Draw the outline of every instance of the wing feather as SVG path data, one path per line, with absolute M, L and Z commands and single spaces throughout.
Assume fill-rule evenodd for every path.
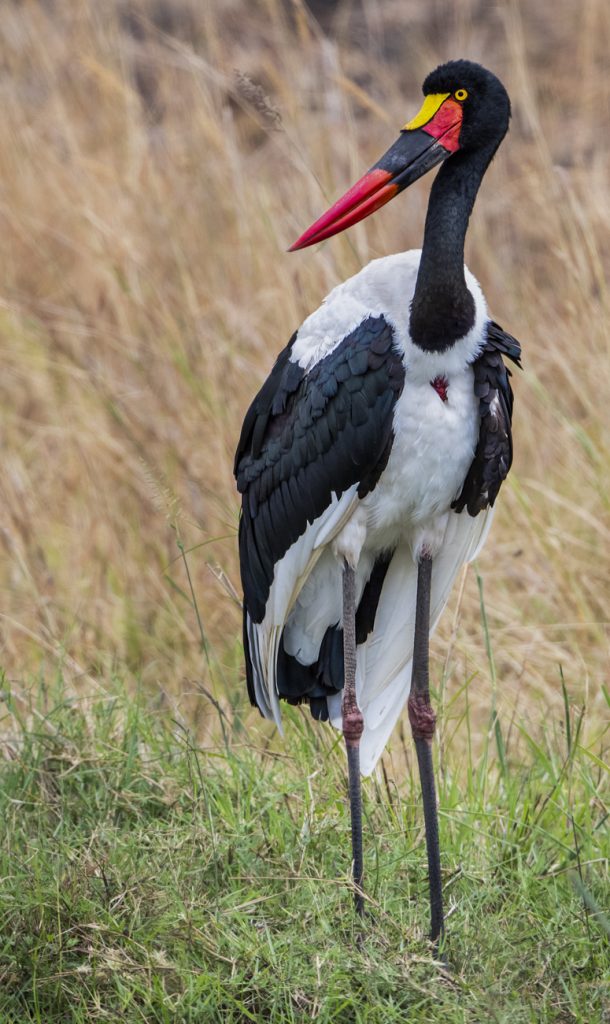
M 473 364 L 475 396 L 479 399 L 480 417 L 479 435 L 474 457 L 460 494 L 451 506 L 460 513 L 465 507 L 471 516 L 475 516 L 481 511 L 494 504 L 500 488 L 510 469 L 512 462 L 512 422 L 513 394 L 510 382 L 511 371 L 504 364 L 503 355 L 520 367 L 521 348 L 519 342 L 501 328 L 492 320 L 487 326 L 487 337 L 483 349 Z
M 295 337 L 278 358 L 272 372 L 246 414 L 235 461 L 236 484 L 242 495 L 242 515 L 240 523 L 240 560 L 245 603 L 252 621 L 261 623 L 278 563 L 309 525 L 324 514 L 334 493 L 339 497 L 353 485 L 359 484 L 361 497 L 383 469 L 389 453 L 393 425 L 392 410 L 405 382 L 401 353 L 393 346 L 393 329 L 382 315 L 365 317 L 335 348 L 306 372 L 290 359 Z

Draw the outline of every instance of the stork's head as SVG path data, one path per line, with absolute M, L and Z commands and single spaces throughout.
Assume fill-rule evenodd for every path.
M 484 151 L 489 161 L 507 131 L 510 115 L 510 102 L 506 90 L 497 77 L 480 65 L 466 60 L 456 60 L 442 65 L 428 75 L 423 84 L 424 101 L 419 113 L 402 128 L 399 138 L 372 168 L 292 245 L 289 251 L 305 248 L 340 232 L 371 214 L 436 165 L 461 153 Z

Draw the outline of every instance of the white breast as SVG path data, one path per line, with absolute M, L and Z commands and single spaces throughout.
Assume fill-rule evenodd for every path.
M 447 374 L 447 402 L 443 401 L 429 381 L 413 381 L 407 368 L 404 390 L 396 406 L 394 417 L 394 442 L 388 463 L 374 490 L 364 501 L 369 511 L 369 540 L 377 546 L 379 539 L 375 535 L 388 531 L 400 534 L 447 512 L 462 486 L 474 454 L 478 432 L 478 402 L 473 391 L 473 370 L 468 367 L 453 375 Z

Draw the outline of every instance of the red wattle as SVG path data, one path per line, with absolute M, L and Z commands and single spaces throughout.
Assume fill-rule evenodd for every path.
M 432 386 L 444 403 L 446 403 L 448 399 L 447 392 L 449 385 L 447 378 L 445 376 L 439 375 L 430 382 Z

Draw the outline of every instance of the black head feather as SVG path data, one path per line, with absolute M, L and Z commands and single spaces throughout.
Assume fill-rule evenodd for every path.
M 468 95 L 463 102 L 463 123 L 459 141 L 462 152 L 477 148 L 497 147 L 508 129 L 511 110 L 509 97 L 503 85 L 495 75 L 479 64 L 466 60 L 455 60 L 441 65 L 427 76 L 423 85 L 423 95 L 448 92 L 453 95 L 460 90 L 465 89 Z

